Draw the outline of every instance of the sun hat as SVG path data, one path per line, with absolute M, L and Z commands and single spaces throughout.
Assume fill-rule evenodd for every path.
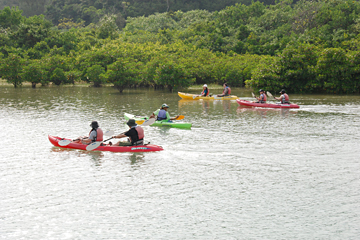
M 137 125 L 135 121 L 135 119 L 129 119 L 127 123 L 128 126 L 133 127 L 131 126 L 136 126 Z
M 260 89 L 259 92 L 264 92 L 264 90 L 262 89 Z
M 287 92 L 283 89 L 278 93 L 285 93 Z
M 163 105 L 162 103 L 162 108 L 169 108 L 169 107 L 165 102 Z
M 207 84 L 204 84 L 203 87 L 207 87 Z
M 99 126 L 98 122 L 96 121 L 92 121 L 90 125 L 92 128 L 98 128 Z

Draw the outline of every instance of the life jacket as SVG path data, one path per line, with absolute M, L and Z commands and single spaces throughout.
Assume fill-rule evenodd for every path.
M 289 103 L 289 96 L 285 93 L 281 96 L 283 96 L 281 99 L 281 103 Z
M 168 118 L 166 116 L 166 111 L 163 109 L 161 109 L 158 114 L 157 119 L 157 121 L 163 120 Z
M 262 99 L 258 101 L 261 103 L 265 103 L 267 101 L 267 97 L 265 93 L 264 93 L 259 96 L 261 97 L 262 95 Z
M 134 142 L 131 138 L 131 140 L 132 145 L 143 145 L 144 131 L 142 127 L 140 126 L 137 126 L 133 127 L 136 131 L 138 135 L 138 139 L 134 139 Z
M 97 129 L 92 129 L 89 134 L 90 135 L 92 131 L 96 131 L 96 136 L 95 141 L 103 141 L 103 132 L 101 128 L 95 128 Z
M 134 129 L 136 130 L 138 134 L 138 138 L 139 140 L 143 140 L 144 136 L 144 131 L 142 127 L 140 126 L 138 126 Z
M 207 87 L 206 89 L 202 91 L 201 95 L 206 96 L 210 95 L 209 94 L 209 91 Z M 204 93 L 205 93 L 205 94 L 204 95 Z
M 231 93 L 231 88 L 227 86 L 227 87 L 226 86 L 223 92 L 223 95 L 225 95 L 226 89 L 229 89 L 226 91 L 228 91 L 226 95 L 230 95 Z

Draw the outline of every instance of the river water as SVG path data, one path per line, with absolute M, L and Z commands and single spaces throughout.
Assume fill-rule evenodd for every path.
M 128 90 L 121 94 L 111 87 L 97 88 L 80 86 L 46 87 L 33 89 L 26 87 L 16 89 L 6 86 L 0 86 L 0 122 L 3 134 L 0 155 L 0 239 L 219 239 L 360 239 L 360 136 L 360 96 L 310 95 L 291 95 L 291 101 L 300 105 L 299 110 L 262 109 L 242 108 L 234 101 L 183 101 L 174 93 L 144 89 Z M 185 115 L 184 121 L 194 124 L 191 130 L 168 128 L 145 127 L 146 140 L 163 147 L 165 151 L 145 153 L 119 153 L 66 150 L 53 147 L 47 139 L 48 134 L 73 138 L 88 134 L 91 120 L 97 120 L 103 130 L 113 130 L 118 133 L 127 129 L 123 114 L 149 115 L 163 103 L 168 103 L 170 115 Z M 252 100 L 250 90 L 234 88 L 233 93 L 243 99 Z

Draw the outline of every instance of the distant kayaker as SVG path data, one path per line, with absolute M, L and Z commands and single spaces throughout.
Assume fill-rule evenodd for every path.
M 276 97 L 274 98 L 278 100 L 283 104 L 290 104 L 289 99 L 288 93 L 287 95 L 286 92 L 283 88 L 279 93 L 282 95 L 280 97 Z
M 267 97 L 264 90 L 262 89 L 259 90 L 260 95 L 259 97 L 255 97 L 258 101 L 255 103 L 266 103 L 267 99 Z
M 206 83 L 205 85 L 204 83 L 203 88 L 203 90 L 200 96 L 207 97 L 209 94 L 209 90 Z
M 227 83 L 224 83 L 223 85 L 224 89 L 222 94 L 217 95 L 218 97 L 229 96 L 231 94 L 231 90 Z
M 168 110 L 169 106 L 165 103 L 163 104 L 162 104 L 161 108 L 155 111 L 150 117 L 151 118 L 152 118 L 156 117 L 156 120 L 159 121 L 169 121 L 174 120 L 180 116 L 173 117 L 175 118 L 170 118 L 170 116 L 167 110 Z
M 113 136 L 113 138 L 121 138 L 128 137 L 127 141 L 120 141 L 114 144 L 116 146 L 126 146 L 139 145 L 143 145 L 144 133 L 144 131 L 142 127 L 137 125 L 134 119 L 129 119 L 127 123 L 130 129 L 126 132 L 122 133 L 118 135 Z M 108 145 L 112 145 L 111 141 Z
M 92 121 L 90 125 L 92 128 L 90 132 L 89 133 L 89 137 L 80 137 L 76 140 L 72 141 L 75 142 L 79 143 L 88 144 L 97 141 L 103 141 L 103 132 L 99 125 L 97 121 Z

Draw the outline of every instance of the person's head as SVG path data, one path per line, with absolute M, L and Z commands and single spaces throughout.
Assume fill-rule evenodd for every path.
M 224 83 L 223 86 L 226 87 L 229 85 L 226 83 Z
M 265 92 L 263 89 L 260 89 L 259 92 L 261 94 Z
M 161 109 L 163 109 L 167 111 L 167 110 L 169 107 L 165 102 L 163 105 L 162 103 Z
M 283 88 L 279 93 L 284 94 L 282 93 L 286 93 L 286 92 Z
M 206 89 L 207 88 L 207 84 L 204 84 L 203 87 L 203 89 Z
M 90 125 L 91 127 L 95 129 L 99 127 L 99 125 L 97 121 L 92 121 Z
M 129 127 L 130 128 L 134 126 L 138 126 L 137 125 L 135 121 L 135 119 L 129 119 L 127 123 L 127 124 Z

